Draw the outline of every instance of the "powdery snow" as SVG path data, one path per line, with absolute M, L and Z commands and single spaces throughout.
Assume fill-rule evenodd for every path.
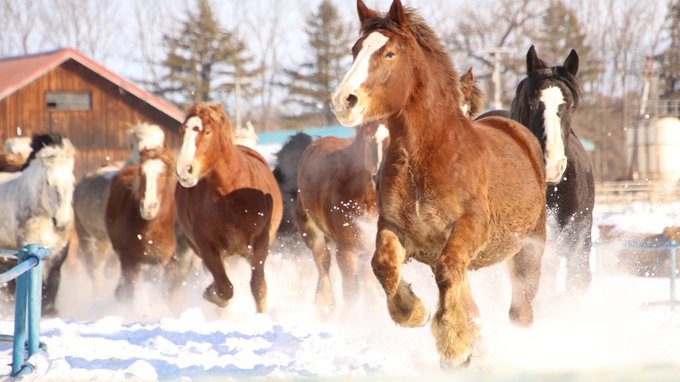
M 675 380 L 680 373 L 680 306 L 674 312 L 666 305 L 648 305 L 648 303 L 669 300 L 669 278 L 643 278 L 597 269 L 596 265 L 609 260 L 593 258 L 595 273 L 592 287 L 583 298 L 570 298 L 561 293 L 562 286 L 543 282 L 536 304 L 534 325 L 529 328 L 514 327 L 509 321 L 510 282 L 503 264 L 470 274 L 472 289 L 480 309 L 481 340 L 477 344 L 472 365 L 466 370 L 442 371 L 429 326 L 413 329 L 397 327 L 389 318 L 381 289 L 373 278 L 366 258 L 361 262 L 368 279 L 363 286 L 363 297 L 355 311 L 339 311 L 330 322 L 319 322 L 313 302 L 318 272 L 307 249 L 292 253 L 276 244 L 267 262 L 269 314 L 256 314 L 249 286 L 249 265 L 240 258 L 228 259 L 228 273 L 235 287 L 235 296 L 225 310 L 203 301 L 201 294 L 212 278 L 198 264 L 181 295 L 168 304 L 153 280 L 142 282 L 131 304 L 119 304 L 112 295 L 120 272 L 112 268 L 107 288 L 95 292 L 79 261 L 66 262 L 57 303 L 61 317 L 42 320 L 41 339 L 47 346 L 47 353 L 39 352 L 31 361 L 37 368 L 26 380 L 72 381 L 167 380 L 174 381 L 240 379 L 348 379 L 447 380 L 453 377 L 460 381 L 487 380 L 523 381 L 530 380 Z M 436 308 L 437 291 L 429 267 L 413 262 L 405 265 L 404 277 L 431 308 Z M 637 218 L 634 210 L 615 214 L 610 211 L 598 220 L 623 226 L 633 220 L 643 224 L 646 220 Z M 10 381 L 11 344 L 0 343 L 0 381 Z M 10 303 L 0 303 L 0 333 L 12 333 L 13 308 Z M 340 275 L 334 263 L 332 277 L 337 301 L 342 302 Z M 545 260 L 556 261 L 549 248 Z

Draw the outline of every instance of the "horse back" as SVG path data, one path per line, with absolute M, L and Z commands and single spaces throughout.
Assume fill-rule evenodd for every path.
M 175 191 L 178 218 L 187 236 L 194 246 L 201 248 L 207 247 L 224 249 L 231 254 L 246 252 L 246 247 L 252 245 L 256 239 L 264 235 L 271 242 L 275 237 L 282 215 L 282 199 L 279 187 L 267 163 L 262 156 L 253 149 L 243 146 L 234 146 L 236 150 L 233 163 L 223 164 L 216 164 L 214 168 L 193 187 L 186 188 L 177 183 Z
M 484 135 L 483 139 L 488 145 L 492 155 L 491 156 L 496 158 L 502 162 L 494 164 L 502 168 L 508 165 L 522 167 L 531 172 L 523 174 L 536 180 L 538 184 L 545 185 L 545 171 L 542 151 L 539 143 L 535 136 L 522 124 L 511 119 L 499 116 L 490 116 L 473 121 L 473 125 L 478 131 Z M 508 145 L 508 139 L 515 144 L 513 145 Z
M 331 236 L 335 242 L 341 238 L 336 233 L 342 231 L 347 231 L 352 224 L 348 224 L 348 218 L 362 215 L 375 206 L 376 193 L 371 181 L 371 175 L 362 165 L 358 165 L 364 159 L 353 157 L 352 153 L 347 150 L 353 142 L 352 138 L 323 137 L 310 144 L 301 157 L 298 171 L 299 201 L 305 211 L 325 234 Z

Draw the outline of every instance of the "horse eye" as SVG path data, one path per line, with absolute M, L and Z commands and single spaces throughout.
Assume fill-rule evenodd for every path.
M 205 135 L 210 135 L 211 134 L 211 130 L 206 130 L 205 133 Z
M 393 58 L 395 55 L 395 53 L 393 52 L 389 52 L 384 56 L 387 58 Z

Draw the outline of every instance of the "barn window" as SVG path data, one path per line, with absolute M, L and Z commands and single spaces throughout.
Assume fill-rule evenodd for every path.
M 47 110 L 91 110 L 91 96 L 89 92 L 47 92 L 46 95 Z

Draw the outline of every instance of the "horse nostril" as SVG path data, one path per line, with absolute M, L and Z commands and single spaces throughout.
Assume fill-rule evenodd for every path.
M 358 98 L 356 95 L 352 94 L 349 94 L 346 99 L 347 105 L 349 108 L 353 108 L 357 103 L 358 102 Z
M 192 165 L 188 165 L 187 167 L 187 171 L 189 174 L 193 174 L 193 167 Z
M 57 219 L 53 217 L 52 219 L 52 223 L 54 227 L 57 227 L 58 225 Z

